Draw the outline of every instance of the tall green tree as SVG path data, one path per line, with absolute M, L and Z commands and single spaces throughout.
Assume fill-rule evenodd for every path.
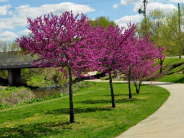
M 94 20 L 91 21 L 91 25 L 96 26 L 97 25 L 105 27 L 107 29 L 109 26 L 110 25 L 116 26 L 116 24 L 113 20 L 112 22 L 109 17 L 101 16 L 99 17 L 98 17 Z
M 164 34 L 163 30 L 165 21 L 165 14 L 162 10 L 158 9 L 157 9 L 150 11 L 146 18 L 141 21 L 138 26 L 138 31 L 139 37 L 141 37 L 145 36 L 150 35 L 149 39 L 152 43 L 156 43 L 157 46 L 160 51 L 164 51 L 163 49 L 165 45 L 165 39 L 163 34 Z M 158 59 L 161 66 L 162 66 L 164 60 L 163 56 L 159 56 Z M 160 73 L 162 73 L 162 68 L 160 68 Z
M 165 18 L 165 14 L 162 10 L 158 9 L 157 9 L 150 11 L 149 15 L 147 17 L 149 21 L 149 26 L 151 34 L 150 35 L 150 40 L 153 44 L 155 42 L 157 46 L 160 51 L 164 51 L 163 48 L 165 46 L 165 42 L 164 29 Z M 158 56 L 158 60 L 161 67 L 162 65 L 164 60 L 165 59 L 161 56 L 159 58 Z M 162 67 L 160 69 L 160 73 L 162 73 Z
M 170 43 L 171 43 L 173 47 L 172 47 L 175 52 L 176 52 L 178 56 L 179 54 L 179 58 L 181 58 L 181 55 L 184 51 L 184 33 L 183 29 L 184 21 L 183 15 L 184 17 L 184 6 L 183 2 L 181 8 L 177 9 L 174 9 L 168 13 L 167 12 L 166 19 L 166 27 L 170 41 Z

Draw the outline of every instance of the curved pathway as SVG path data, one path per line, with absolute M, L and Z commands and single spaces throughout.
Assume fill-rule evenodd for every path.
M 166 89 L 170 92 L 170 96 L 164 104 L 154 113 L 145 119 L 115 138 L 184 138 L 184 84 L 173 83 L 165 82 L 153 82 L 154 85 L 162 87 Z M 124 81 L 112 81 L 115 82 L 126 82 Z M 144 82 L 144 84 L 148 84 L 151 82 Z M 99 80 L 89 80 L 92 81 L 101 81 Z

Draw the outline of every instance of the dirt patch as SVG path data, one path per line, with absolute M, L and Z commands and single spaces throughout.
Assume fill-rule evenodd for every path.
M 6 86 L 0 86 L 0 89 L 4 89 L 3 90 L 8 87 Z
M 25 89 L 22 89 L 18 91 L 14 91 L 10 92 L 8 96 L 6 97 L 2 97 L 0 100 L 0 104 L 5 103 L 3 104 L 8 104 L 12 106 L 16 105 L 25 101 L 29 101 L 27 100 L 35 98 L 35 96 L 32 91 L 29 91 Z

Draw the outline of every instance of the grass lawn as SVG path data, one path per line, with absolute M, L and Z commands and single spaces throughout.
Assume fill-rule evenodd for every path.
M 167 99 L 170 95 L 168 91 L 160 87 L 145 85 L 142 86 L 140 94 L 136 94 L 133 86 L 132 85 L 133 98 L 128 100 L 128 93 L 127 84 L 123 83 L 113 83 L 116 103 L 117 108 L 111 108 L 111 98 L 110 94 L 109 83 L 105 82 L 85 82 L 91 84 L 90 87 L 81 89 L 73 95 L 73 99 L 74 103 L 75 123 L 69 123 L 69 100 L 68 95 L 58 98 L 47 101 L 26 105 L 10 108 L 0 110 L 0 137 L 13 138 L 31 138 L 35 137 L 40 138 L 87 138 L 112 138 L 120 134 L 155 112 Z
M 158 79 L 154 79 L 154 81 L 170 82 L 179 83 L 184 83 L 184 59 L 174 58 L 165 58 L 163 64 L 163 70 L 164 76 L 163 74 L 162 78 Z M 99 78 L 102 80 L 109 80 L 109 76 L 104 76 L 106 77 Z M 111 80 L 118 81 L 122 81 L 124 80 L 123 78 L 116 80 L 118 79 L 114 78 Z M 159 64 L 158 63 L 157 59 L 155 65 Z M 158 69 L 157 74 L 159 71 Z M 148 80 L 150 80 L 149 78 Z M 112 75 L 113 77 L 113 74 Z
M 179 74 L 175 73 L 176 74 L 166 75 L 161 78 L 156 80 L 156 81 L 169 82 L 180 83 L 184 83 L 184 75 L 183 74 Z
M 184 69 L 184 59 L 174 58 L 166 58 L 163 63 L 163 72 L 165 75 L 161 78 L 156 80 L 156 81 L 169 82 L 180 83 L 184 83 L 184 73 L 183 75 Z

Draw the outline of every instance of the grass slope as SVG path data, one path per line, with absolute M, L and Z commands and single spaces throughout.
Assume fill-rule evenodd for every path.
M 169 82 L 180 83 L 184 83 L 184 59 L 174 58 L 166 58 L 163 63 L 163 74 L 162 78 L 154 80 L 156 81 Z M 109 80 L 109 76 L 104 76 L 106 77 L 99 78 L 102 80 Z M 117 80 L 122 81 L 125 79 L 122 78 Z M 116 77 L 111 80 L 115 80 L 117 81 Z M 156 65 L 159 63 L 157 62 L 154 64 Z M 112 74 L 112 78 L 113 76 L 115 74 Z M 159 71 L 160 70 L 156 71 L 159 72 Z M 121 74 L 120 72 L 119 75 Z
M 167 58 L 164 60 L 163 67 L 163 71 L 164 75 L 162 78 L 155 80 L 158 81 L 169 82 L 180 83 L 184 83 L 184 59 L 174 58 Z
M 133 99 L 128 99 L 128 93 L 127 84 L 119 83 L 113 83 L 115 95 L 116 104 L 117 108 L 111 108 L 111 98 L 110 94 L 109 83 L 103 82 L 85 82 L 92 85 L 90 87 L 81 89 L 73 95 L 75 117 L 76 123 L 69 123 L 69 100 L 68 95 L 58 98 L 38 103 L 16 107 L 4 109 L 0 111 L 0 137 L 13 138 L 31 138 L 35 137 L 40 138 L 87 138 L 85 137 L 94 138 L 112 138 L 120 134 L 155 112 L 166 100 L 169 96 L 169 92 L 163 88 L 154 86 L 152 88 L 148 85 L 143 85 L 141 88 L 141 93 L 139 94 L 134 93 L 135 91 L 134 87 L 132 87 L 133 95 Z

